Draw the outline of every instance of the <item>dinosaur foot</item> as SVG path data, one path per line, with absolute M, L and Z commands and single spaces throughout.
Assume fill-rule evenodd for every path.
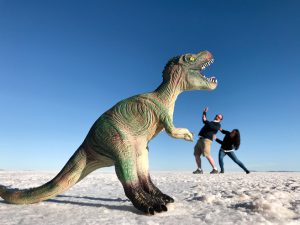
M 135 207 L 136 208 L 141 211 L 149 215 L 154 215 L 156 211 L 158 213 L 168 210 L 165 201 L 163 201 L 161 197 L 151 195 L 146 192 L 143 189 L 139 188 L 138 189 L 134 189 L 128 190 L 126 192 L 127 197 L 129 198 Z

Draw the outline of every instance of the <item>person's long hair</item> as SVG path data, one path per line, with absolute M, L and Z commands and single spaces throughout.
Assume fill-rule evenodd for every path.
M 234 145 L 233 143 L 235 150 L 238 150 L 240 145 L 241 140 L 240 135 L 240 133 L 238 129 L 233 129 L 234 132 L 235 130 L 235 137 L 234 135 L 233 139 Z

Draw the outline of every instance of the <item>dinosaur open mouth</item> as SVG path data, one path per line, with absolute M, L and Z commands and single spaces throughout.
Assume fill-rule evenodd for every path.
M 216 77 L 212 76 L 213 77 L 206 77 L 206 76 L 202 74 L 202 71 L 206 69 L 206 67 L 210 66 L 214 61 L 214 59 L 212 59 L 206 62 L 207 63 L 202 64 L 200 71 L 199 69 L 199 74 L 205 79 L 209 82 L 212 83 L 217 83 L 217 81 Z

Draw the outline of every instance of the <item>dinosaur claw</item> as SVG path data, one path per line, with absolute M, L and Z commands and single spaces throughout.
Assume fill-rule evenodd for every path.
M 163 211 L 161 207 L 161 205 L 155 205 L 154 207 L 155 211 L 160 213 L 161 212 Z
M 161 205 L 162 210 L 164 211 L 168 211 L 167 207 L 165 205 Z
M 155 213 L 155 211 L 153 207 L 149 207 L 148 210 L 148 212 L 150 215 L 154 215 Z
M 171 197 L 168 201 L 170 202 L 168 203 L 174 203 L 174 199 L 172 198 Z
M 171 197 L 167 195 L 164 195 L 163 197 L 163 201 L 166 203 L 174 203 L 174 199 Z

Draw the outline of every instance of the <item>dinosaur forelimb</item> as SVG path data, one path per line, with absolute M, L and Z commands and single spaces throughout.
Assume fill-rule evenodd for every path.
M 171 137 L 179 139 L 184 139 L 184 140 L 193 142 L 193 135 L 188 129 L 184 128 L 174 128 L 170 130 L 168 130 L 166 129 L 167 132 Z
M 168 115 L 164 115 L 162 121 L 163 124 L 166 131 L 171 137 L 179 139 L 184 139 L 184 140 L 193 142 L 193 135 L 188 129 L 184 128 L 176 128 L 173 124 L 173 122 L 170 116 Z

